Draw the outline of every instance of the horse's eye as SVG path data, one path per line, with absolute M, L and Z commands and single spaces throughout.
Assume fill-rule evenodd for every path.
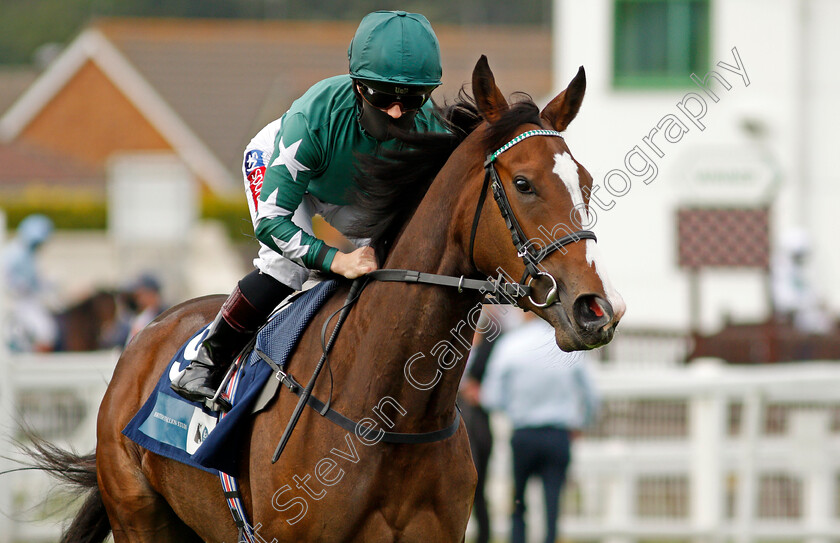
M 521 193 L 525 194 L 529 194 L 534 192 L 532 186 L 526 178 L 519 176 L 517 176 L 513 181 L 515 188 Z

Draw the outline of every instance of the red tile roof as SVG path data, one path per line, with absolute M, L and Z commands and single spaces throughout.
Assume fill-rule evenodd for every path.
M 12 104 L 34 81 L 38 75 L 38 71 L 33 68 L 25 67 L 5 67 L 0 70 L 0 114 L 7 110 Z
M 101 19 L 94 24 L 123 54 L 192 130 L 237 178 L 242 149 L 262 126 L 281 115 L 292 101 L 318 80 L 347 71 L 347 46 L 356 29 L 356 23 L 318 22 L 144 19 Z M 453 98 L 462 84 L 468 82 L 474 65 L 481 54 L 486 54 L 502 90 L 507 93 L 523 90 L 538 98 L 550 92 L 550 34 L 547 29 L 524 27 L 463 27 L 434 25 L 441 44 L 444 69 L 443 86 L 435 95 L 436 99 Z
M 93 60 L 163 135 L 188 162 L 191 168 L 209 181 L 212 175 L 215 188 L 238 185 L 242 149 L 256 132 L 266 124 L 282 115 L 294 99 L 320 79 L 347 72 L 347 46 L 355 31 L 357 23 L 120 18 L 96 20 L 43 75 L 4 118 L 6 138 L 14 139 L 47 103 L 54 103 L 57 95 L 92 55 Z M 526 27 L 465 27 L 434 25 L 441 44 L 444 71 L 442 87 L 434 94 L 438 103 L 455 97 L 462 85 L 468 82 L 479 55 L 486 54 L 502 92 L 526 91 L 536 98 L 544 97 L 551 88 L 550 61 L 551 42 L 549 29 Z M 30 149 L 5 148 L 0 160 L 18 165 L 0 174 L 0 184 L 15 183 L 16 175 L 50 178 L 63 183 L 87 183 L 101 175 L 97 172 L 69 169 L 62 171 L 50 168 L 37 175 L 25 165 L 38 154 Z M 55 159 L 49 165 L 62 166 L 62 160 Z
M 82 188 L 105 192 L 104 173 L 71 158 L 48 152 L 23 143 L 0 144 L 0 191 L 21 191 L 32 185 L 42 184 L 58 188 L 63 187 Z

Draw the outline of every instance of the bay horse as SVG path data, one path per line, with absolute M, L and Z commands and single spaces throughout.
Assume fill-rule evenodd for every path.
M 119 294 L 106 290 L 98 290 L 91 295 L 76 302 L 54 315 L 59 331 L 59 338 L 55 347 L 55 351 L 89 351 L 112 348 L 116 346 L 122 346 L 125 341 L 124 335 L 119 333 Z
M 497 86 L 485 57 L 481 56 L 472 75 L 473 102 L 463 95 L 443 112 L 454 128 L 451 134 L 414 134 L 406 137 L 413 150 L 402 157 L 361 164 L 371 179 L 361 180 L 367 215 L 360 228 L 372 238 L 384 267 L 473 279 L 526 273 L 526 262 L 511 242 L 513 228 L 486 194 L 487 156 L 497 150 L 494 167 L 517 226 L 530 240 L 569 222 L 586 222 L 591 176 L 573 157 L 560 134 L 576 116 L 586 90 L 583 70 L 542 111 L 526 97 L 510 105 Z M 389 444 L 345 430 L 306 409 L 279 462 L 272 464 L 272 452 L 298 399 L 286 391 L 250 420 L 249 438 L 240 444 L 240 480 L 244 504 L 261 540 L 383 543 L 464 541 L 476 479 L 464 424 L 448 439 L 424 444 Z M 165 312 L 135 338 L 119 360 L 98 414 L 96 454 L 82 457 L 47 449 L 46 460 L 63 469 L 78 486 L 90 489 L 86 500 L 62 540 L 100 542 L 112 531 L 116 543 L 233 542 L 238 538 L 217 477 L 142 449 L 120 433 L 148 397 L 175 350 L 218 312 L 223 295 L 190 300 Z M 456 396 L 483 292 L 434 285 L 371 281 L 352 308 L 330 354 L 333 380 L 320 379 L 314 395 L 332 399 L 332 408 L 373 428 L 409 433 L 431 432 L 451 425 L 456 416 Z M 609 342 L 624 311 L 623 301 L 610 285 L 595 254 L 593 235 L 572 240 L 540 261 L 539 278 L 532 277 L 532 293 L 517 302 L 553 325 L 558 346 L 565 350 L 591 349 Z M 341 307 L 350 286 L 342 284 L 309 325 L 287 367 L 301 378 L 310 375 L 322 352 L 320 331 L 326 319 Z

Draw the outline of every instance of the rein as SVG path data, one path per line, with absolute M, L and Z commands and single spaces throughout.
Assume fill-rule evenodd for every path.
M 373 428 L 349 418 L 331 408 L 331 393 L 326 403 L 311 394 L 315 384 L 325 363 L 329 364 L 329 353 L 350 310 L 369 281 L 364 277 L 354 280 L 342 307 L 325 320 L 321 332 L 322 355 L 313 372 L 305 388 L 280 366 L 259 349 L 254 349 L 258 356 L 271 367 L 278 383 L 287 386 L 299 399 L 271 459 L 272 464 L 277 462 L 291 437 L 304 408 L 308 406 L 317 411 L 321 416 L 348 431 L 365 436 L 375 432 Z M 387 432 L 379 429 L 378 437 L 370 441 L 398 444 L 420 444 L 440 441 L 453 436 L 460 426 L 460 411 L 457 407 L 454 419 L 448 426 L 438 430 L 422 433 Z M 327 341 L 326 334 L 329 323 L 336 314 L 340 315 Z M 217 396 L 225 384 L 217 392 Z
M 585 239 L 597 240 L 595 233 L 590 230 L 579 230 L 554 241 L 539 251 L 535 251 L 530 244 L 513 211 L 495 166 L 496 159 L 504 152 L 525 139 L 536 136 L 562 137 L 562 133 L 553 130 L 537 129 L 524 132 L 511 140 L 486 158 L 484 163 L 485 175 L 471 229 L 469 248 L 470 260 L 475 268 L 473 256 L 476 235 L 481 214 L 489 187 L 510 233 L 517 254 L 524 262 L 525 272 L 521 280 L 517 283 L 506 282 L 501 272 L 495 281 L 468 279 L 463 276 L 458 277 L 396 269 L 382 269 L 368 273 L 367 277 L 380 281 L 389 281 L 430 284 L 458 288 L 459 294 L 463 289 L 478 290 L 485 294 L 495 295 L 498 301 L 500 293 L 517 300 L 527 296 L 533 305 L 540 308 L 551 306 L 558 301 L 558 287 L 555 277 L 537 268 L 547 256 L 564 246 Z M 546 277 L 551 281 L 552 285 L 543 302 L 533 300 L 531 283 L 535 278 Z
M 370 438 L 370 441 L 399 444 L 418 444 L 429 443 L 446 439 L 454 435 L 460 424 L 460 409 L 456 409 L 456 414 L 453 422 L 446 427 L 438 430 L 422 433 L 387 432 L 381 429 L 375 429 L 361 422 L 348 418 L 330 407 L 330 399 L 326 402 L 310 395 L 306 401 L 307 405 L 319 413 L 323 417 L 351 433 L 366 436 L 379 436 Z M 294 377 L 262 351 L 255 349 L 256 354 L 272 368 L 278 386 L 284 385 L 293 393 L 299 397 L 303 395 L 303 387 Z
M 299 400 L 285 429 L 272 457 L 272 464 L 276 463 L 289 440 L 304 408 L 308 403 L 318 377 L 325 363 L 328 359 L 328 355 L 351 308 L 358 298 L 365 283 L 362 279 L 356 279 L 352 284 L 345 303 L 338 311 L 339 317 L 328 341 L 325 341 L 327 328 L 334 314 L 327 318 L 322 327 L 321 333 L 322 355 L 306 387 L 298 394 Z M 325 410 L 329 408 L 328 404 Z

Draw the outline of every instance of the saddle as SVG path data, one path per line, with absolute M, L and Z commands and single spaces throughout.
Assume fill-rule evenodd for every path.
M 139 445 L 155 453 L 212 473 L 236 476 L 240 459 L 236 455 L 242 448 L 236 445 L 246 439 L 248 425 L 239 422 L 265 408 L 283 387 L 298 396 L 305 396 L 305 405 L 349 432 L 367 434 L 376 431 L 379 442 L 408 444 L 434 442 L 453 436 L 460 424 L 460 412 L 447 427 L 427 433 L 402 433 L 370 428 L 330 408 L 330 401 L 305 394 L 306 390 L 287 369 L 289 359 L 312 318 L 335 291 L 339 283 L 335 280 L 325 280 L 293 296 L 277 310 L 239 357 L 217 393 L 233 405 L 225 414 L 211 409 L 212 405 L 186 400 L 172 391 L 169 386 L 171 379 L 190 363 L 190 356 L 195 353 L 206 332 L 206 327 L 195 333 L 179 350 L 167 366 L 150 396 L 122 433 Z M 284 437 L 294 428 L 291 422 Z

